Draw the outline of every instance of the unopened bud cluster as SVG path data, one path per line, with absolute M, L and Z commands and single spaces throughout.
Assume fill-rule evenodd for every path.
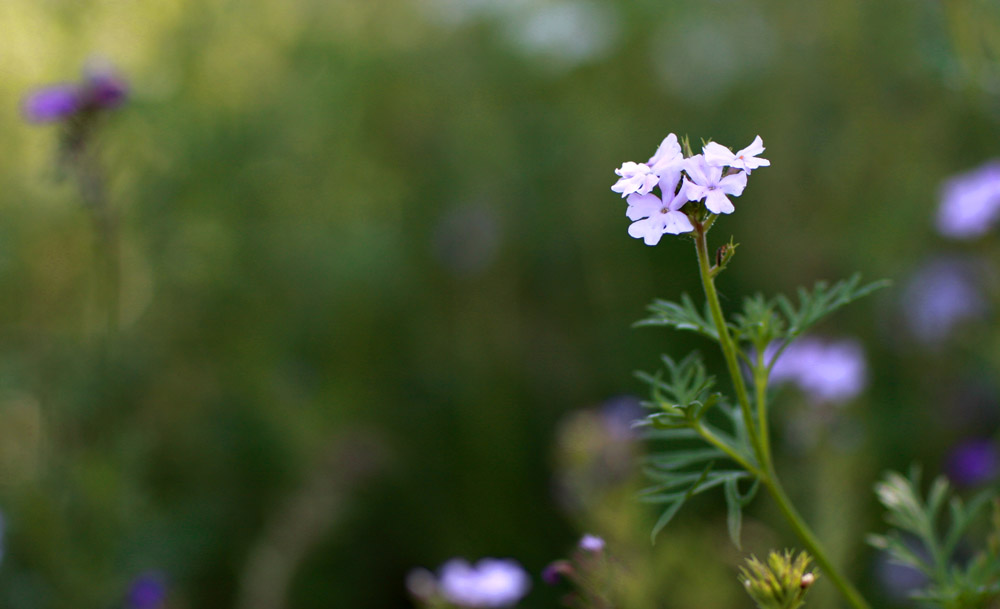
M 797 609 L 803 605 L 805 594 L 817 578 L 816 573 L 808 571 L 812 558 L 803 551 L 793 558 L 790 549 L 780 553 L 771 551 L 765 564 L 754 556 L 746 561 L 746 566 L 740 568 L 740 579 L 748 593 L 760 609 Z

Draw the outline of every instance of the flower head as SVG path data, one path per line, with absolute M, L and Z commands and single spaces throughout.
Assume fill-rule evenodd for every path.
M 706 208 L 714 214 L 731 214 L 735 209 L 728 196 L 740 196 L 747 185 L 747 173 L 740 172 L 723 177 L 722 167 L 713 167 L 708 164 L 704 155 L 696 155 L 687 159 L 684 167 L 691 181 L 685 180 L 687 187 L 687 196 L 690 201 L 698 201 L 704 199 Z
M 706 145 L 703 153 L 685 159 L 676 135 L 671 133 L 663 140 L 647 163 L 626 162 L 614 172 L 620 177 L 611 189 L 627 200 L 629 206 L 626 215 L 633 222 L 628 229 L 630 236 L 643 239 L 647 245 L 656 245 L 664 234 L 679 234 L 693 231 L 706 219 L 705 210 L 713 214 L 728 214 L 736 210 L 728 197 L 741 195 L 746 186 L 748 173 L 753 169 L 771 164 L 768 160 L 755 157 L 765 149 L 758 135 L 750 146 L 734 154 L 726 148 L 714 143 Z M 685 211 L 681 209 L 689 202 L 697 203 Z M 660 191 L 659 196 L 653 192 L 657 186 Z M 704 200 L 704 207 L 696 205 Z
M 714 142 L 710 142 L 704 146 L 703 151 L 706 162 L 709 166 L 718 167 L 730 167 L 742 170 L 749 174 L 754 169 L 765 166 L 770 166 L 770 160 L 755 157 L 765 150 L 759 134 L 749 146 L 734 153 L 727 148 Z
M 453 559 L 442 566 L 438 583 L 441 594 L 445 600 L 460 607 L 469 609 L 480 608 L 509 607 L 516 603 L 526 594 L 530 587 L 530 581 L 527 574 L 516 561 L 508 559 L 487 559 L 480 560 L 474 567 L 462 559 Z

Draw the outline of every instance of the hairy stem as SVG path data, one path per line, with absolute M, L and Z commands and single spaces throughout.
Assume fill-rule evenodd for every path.
M 718 334 L 721 347 L 743 417 L 743 421 L 758 461 L 763 468 L 767 464 L 753 417 L 746 387 L 740 370 L 735 347 L 724 318 L 711 271 L 707 246 L 707 236 L 708 222 L 704 227 L 699 227 L 695 239 L 696 250 L 703 287 Z

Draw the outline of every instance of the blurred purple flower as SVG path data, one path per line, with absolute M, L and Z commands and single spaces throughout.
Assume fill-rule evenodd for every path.
M 825 403 L 842 403 L 851 400 L 863 390 L 867 383 L 866 363 L 863 349 L 857 341 L 849 339 L 828 342 L 812 337 L 797 340 L 789 345 L 774 364 L 771 373 L 770 380 L 775 383 L 789 382 L 795 384 L 815 401 Z M 766 357 L 777 350 L 777 346 L 771 346 Z
M 105 63 L 94 63 L 84 70 L 83 79 L 79 84 L 65 83 L 52 85 L 40 88 L 27 95 L 22 104 L 22 110 L 26 119 L 31 122 L 39 123 L 61 121 L 83 112 L 114 109 L 124 103 L 128 94 L 127 84 Z
M 985 314 L 986 304 L 976 280 L 976 268 L 966 261 L 951 259 L 940 259 L 932 262 L 917 271 L 910 280 L 903 293 L 903 314 L 910 332 L 919 340 L 926 343 L 940 342 L 962 321 Z
M 439 588 L 445 600 L 460 607 L 471 609 L 513 606 L 526 594 L 531 585 L 527 574 L 516 561 L 509 559 L 487 559 L 480 560 L 474 567 L 463 559 L 453 559 L 442 566 L 439 581 Z
M 899 601 L 910 599 L 912 594 L 927 585 L 928 581 L 927 576 L 914 567 L 896 562 L 885 552 L 880 552 L 875 565 L 876 575 L 883 589 L 890 598 Z M 915 545 L 910 549 L 919 556 L 927 558 L 923 549 Z
M 636 422 L 644 417 L 645 413 L 639 398 L 633 395 L 619 395 L 606 400 L 600 405 L 599 412 L 607 435 L 613 441 L 629 442 L 638 438 L 638 434 L 634 426 Z
M 590 534 L 585 534 L 581 539 L 579 543 L 579 547 L 587 552 L 598 553 L 604 549 L 605 545 L 605 541 L 600 537 Z
M 157 571 L 148 571 L 141 574 L 134 579 L 129 589 L 125 605 L 129 609 L 158 609 L 162 607 L 166 597 L 167 592 L 166 579 L 164 573 Z
M 550 585 L 555 585 L 565 577 L 569 577 L 574 573 L 574 569 L 572 565 L 569 561 L 560 559 L 551 563 L 544 568 L 541 575 L 543 581 Z
M 963 486 L 973 486 L 994 479 L 1000 471 L 1000 453 L 993 441 L 981 439 L 975 439 L 963 442 L 954 448 L 948 456 L 946 464 L 947 475 L 955 484 Z
M 37 90 L 25 98 L 22 108 L 25 116 L 30 122 L 48 122 L 62 120 L 77 112 L 83 104 L 78 86 L 71 84 L 59 84 L 43 88 Z
M 937 226 L 940 233 L 948 237 L 961 239 L 978 237 L 989 231 L 1000 215 L 1000 160 L 994 160 L 966 173 L 960 174 L 945 182 L 942 188 L 941 203 L 938 211 Z

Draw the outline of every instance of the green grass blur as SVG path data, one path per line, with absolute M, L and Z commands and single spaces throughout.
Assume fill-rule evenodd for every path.
M 699 290 L 693 248 L 682 238 L 650 248 L 626 235 L 625 203 L 609 189 L 623 160 L 644 161 L 669 131 L 742 148 L 760 133 L 773 166 L 754 173 L 735 213 L 715 224 L 716 245 L 733 236 L 742 245 L 719 284 L 731 306 L 755 290 L 770 293 L 858 272 L 903 284 L 919 263 L 945 252 L 999 263 L 996 237 L 960 244 L 937 237 L 932 224 L 943 179 L 1000 155 L 1000 9 L 985 0 L 702 1 L 602 0 L 162 0 L 3 0 L 0 13 L 0 505 L 5 524 L 0 606 L 14 609 L 120 607 L 132 578 L 151 569 L 167 574 L 170 607 L 266 607 L 261 595 L 279 594 L 290 608 L 408 607 L 403 578 L 412 566 L 435 567 L 452 556 L 515 556 L 534 574 L 573 545 L 583 525 L 628 539 L 662 571 L 637 576 L 658 594 L 636 595 L 636 608 L 749 607 L 734 578 L 740 554 L 727 545 L 721 498 L 686 510 L 651 550 L 646 539 L 652 515 L 620 495 L 584 514 L 567 509 L 558 492 L 560 420 L 619 395 L 645 393 L 631 371 L 653 368 L 661 351 L 677 355 L 705 345 L 687 335 L 630 327 L 650 300 Z M 844 310 L 818 332 L 862 338 L 869 355 L 871 388 L 847 412 L 850 433 L 801 448 L 781 430 L 788 411 L 803 407 L 790 395 L 774 415 L 790 487 L 852 575 L 884 607 L 873 554 L 862 542 L 863 532 L 883 529 L 871 487 L 882 469 L 919 461 L 933 475 L 950 445 L 969 435 L 996 432 L 1000 338 L 994 314 L 956 340 L 932 351 L 906 337 L 898 286 Z M 122 225 L 121 330 L 104 337 L 92 226 L 72 184 L 56 172 L 57 127 L 25 124 L 18 107 L 24 94 L 45 83 L 74 80 L 89 56 L 107 57 L 131 83 L 131 101 L 106 119 L 97 141 Z M 753 551 L 795 544 L 763 497 L 746 518 Z M 537 581 L 523 608 L 556 606 L 558 594 Z M 837 607 L 834 594 L 817 586 L 816 606 Z

